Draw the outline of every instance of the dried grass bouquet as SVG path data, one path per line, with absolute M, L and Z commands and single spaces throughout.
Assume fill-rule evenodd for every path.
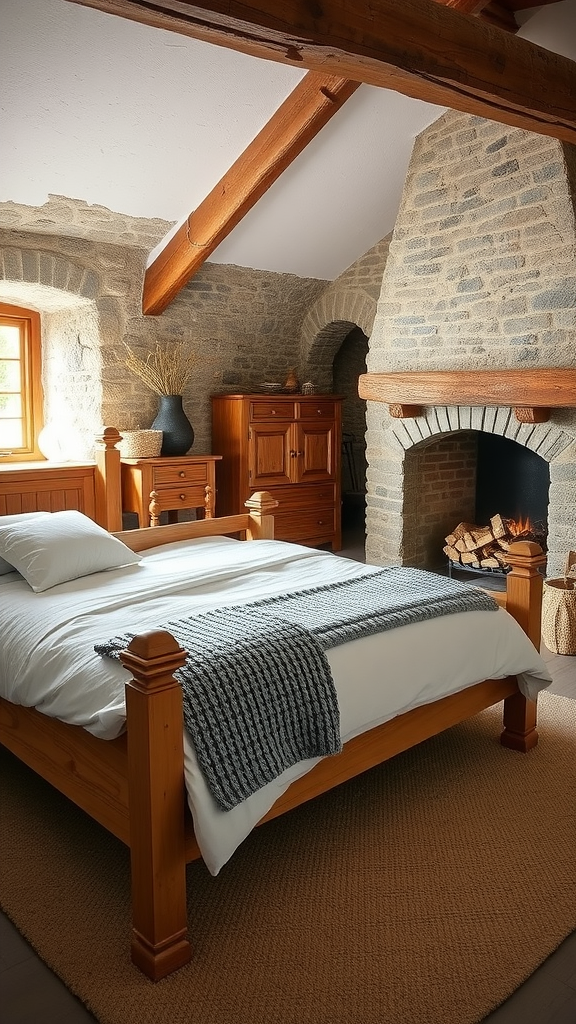
M 190 379 L 197 362 L 197 355 L 187 350 L 183 342 L 173 346 L 161 345 L 157 343 L 154 351 L 148 354 L 145 360 L 138 356 L 128 344 L 123 342 L 127 354 L 124 360 L 126 368 L 140 378 L 147 388 L 159 395 L 182 395 L 186 385 Z

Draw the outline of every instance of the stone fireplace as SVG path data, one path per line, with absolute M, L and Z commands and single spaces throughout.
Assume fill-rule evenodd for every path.
M 537 371 L 541 368 L 572 369 L 576 368 L 576 244 L 575 213 L 576 153 L 574 147 L 546 137 L 450 111 L 416 138 L 394 235 L 389 247 L 369 348 L 368 374 L 446 371 Z M 551 411 L 546 422 L 521 423 L 503 397 L 496 402 L 462 401 L 456 393 L 444 402 L 428 405 L 401 420 L 391 415 L 384 400 L 367 400 L 367 559 L 381 563 L 400 562 L 429 567 L 438 564 L 443 539 L 459 519 L 476 519 L 479 438 L 484 434 L 506 439 L 542 459 L 548 488 L 546 507 L 548 557 L 547 574 L 561 574 L 567 552 L 576 546 L 576 410 L 572 401 Z
M 551 368 L 573 372 L 576 365 L 576 242 L 575 219 L 576 150 L 555 140 L 450 110 L 416 140 L 385 270 L 366 362 L 369 375 L 403 372 L 515 370 L 520 374 Z M 552 410 L 546 422 L 520 422 L 504 397 L 495 403 L 462 401 L 456 393 L 441 404 L 427 405 L 400 419 L 391 414 L 385 400 L 367 402 L 367 559 L 381 563 L 400 562 L 428 567 L 436 566 L 444 535 L 461 519 L 475 520 L 477 506 L 478 456 L 485 435 L 508 440 L 543 461 L 549 575 L 561 574 L 567 551 L 576 547 L 576 410 L 572 401 Z
M 550 422 L 529 427 L 516 423 L 510 410 L 496 408 L 444 407 L 427 410 L 426 415 L 409 421 L 391 419 L 386 424 L 382 410 L 379 432 L 385 443 L 380 471 L 369 470 L 375 493 L 371 493 L 368 502 L 369 526 L 367 544 L 368 561 L 398 562 L 436 569 L 445 559 L 442 552 L 445 536 L 462 520 L 473 523 L 485 515 L 481 503 L 485 496 L 478 488 L 478 453 L 483 433 L 505 438 L 541 459 L 543 467 L 540 478 L 547 493 L 539 495 L 539 502 L 545 506 L 548 555 L 548 575 L 561 573 L 566 553 L 576 541 L 576 447 L 573 436 Z M 498 511 L 505 516 L 510 509 L 503 505 Z M 376 406 L 368 412 L 371 418 L 377 416 Z

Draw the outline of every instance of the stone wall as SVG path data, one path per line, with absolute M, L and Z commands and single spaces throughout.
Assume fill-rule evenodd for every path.
M 317 385 L 323 390 L 331 391 L 334 358 L 344 340 L 353 328 L 359 327 L 366 337 L 371 336 L 391 237 L 385 237 L 323 289 L 318 299 L 307 312 L 302 324 L 301 341 L 301 363 L 316 366 L 318 373 Z
M 575 150 L 558 141 L 455 112 L 448 112 L 416 139 L 386 266 L 369 348 L 368 371 L 545 367 L 576 367 L 576 313 Z M 414 561 L 416 546 L 410 530 L 426 511 L 421 487 L 414 485 L 422 448 L 446 433 L 472 429 L 497 432 L 531 448 L 550 463 L 549 571 L 559 572 L 566 550 L 576 544 L 576 410 L 557 410 L 546 425 L 519 425 L 510 409 L 485 409 L 453 406 L 430 410 L 420 418 L 395 422 L 384 405 L 369 403 L 367 441 L 368 469 L 368 559 L 378 562 Z
M 194 451 L 211 451 L 209 395 L 213 392 L 252 389 L 263 380 L 284 380 L 290 366 L 295 365 L 301 380 L 313 380 L 319 390 L 333 390 L 333 359 L 349 333 L 360 328 L 362 339 L 371 333 L 390 238 L 384 239 L 331 283 L 207 263 L 160 317 L 141 316 L 142 285 L 148 253 L 170 230 L 168 222 L 133 218 L 65 197 L 51 196 L 43 207 L 33 208 L 10 203 L 0 204 L 0 300 L 31 307 L 42 312 L 43 375 L 46 421 L 52 426 L 62 457 L 85 458 L 90 454 L 93 437 L 103 422 L 125 429 L 149 426 L 156 412 L 156 397 L 122 366 L 124 340 L 144 357 L 158 343 L 184 342 L 198 356 L 198 370 L 185 393 L 184 405 L 196 431 Z M 355 403 L 357 383 L 356 361 L 353 355 L 339 371 L 338 385 Z M 364 436 L 364 402 L 360 413 L 356 410 L 354 431 Z
M 302 379 L 320 377 L 312 356 L 301 366 L 301 322 L 326 286 L 326 282 L 207 263 L 159 317 L 143 317 L 141 310 L 142 286 L 148 252 L 169 225 L 129 218 L 53 196 L 49 204 L 36 210 L 9 203 L 0 205 L 0 300 L 35 308 L 42 313 L 43 373 L 46 418 L 56 431 L 64 458 L 85 458 L 90 454 L 93 437 L 103 422 L 124 429 L 149 426 L 156 412 L 156 396 L 124 368 L 124 341 L 145 357 L 158 344 L 181 342 L 197 356 L 197 372 L 184 394 L 184 405 L 196 433 L 194 451 L 211 451 L 209 394 L 220 391 L 251 390 L 264 380 L 284 380 L 291 365 L 297 366 Z
M 134 217 L 112 211 L 105 207 L 66 197 L 52 194 L 40 208 L 10 202 L 0 203 L 0 228 L 11 229 L 45 235 L 63 236 L 132 247 L 150 252 L 159 244 L 173 226 L 171 222 L 160 219 Z
M 337 279 L 326 286 L 303 320 L 301 336 L 301 364 L 309 367 L 314 382 L 320 390 L 335 391 L 344 395 L 343 412 L 343 430 L 353 434 L 356 439 L 353 450 L 359 496 L 366 489 L 366 402 L 358 398 L 358 376 L 366 371 L 367 339 L 371 336 L 391 236 L 389 235 L 374 246 L 341 274 Z M 345 492 L 356 489 L 345 458 L 342 485 Z

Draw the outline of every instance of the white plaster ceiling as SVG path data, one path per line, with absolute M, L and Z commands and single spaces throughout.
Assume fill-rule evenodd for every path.
M 0 0 L 0 201 L 41 207 L 51 194 L 62 195 L 129 215 L 180 223 L 198 205 L 306 72 L 139 24 L 60 0 Z M 211 261 L 331 280 L 392 230 L 414 137 L 441 114 L 442 109 L 386 90 L 362 86 L 211 256 Z M 576 0 L 566 1 L 522 13 L 520 35 L 576 60 Z

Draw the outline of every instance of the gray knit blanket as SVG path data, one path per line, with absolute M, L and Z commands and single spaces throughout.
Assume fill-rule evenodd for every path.
M 168 630 L 187 653 L 186 664 L 174 674 L 183 684 L 184 719 L 210 792 L 223 811 L 231 809 L 298 761 L 336 753 L 341 749 L 338 702 L 325 650 L 352 639 L 450 613 L 477 610 L 497 610 L 497 603 L 482 590 L 416 569 L 393 567 L 369 572 L 356 579 L 338 582 L 232 607 L 217 609 L 195 617 L 167 622 L 156 628 Z M 95 645 L 96 653 L 117 659 L 135 634 L 127 633 Z

